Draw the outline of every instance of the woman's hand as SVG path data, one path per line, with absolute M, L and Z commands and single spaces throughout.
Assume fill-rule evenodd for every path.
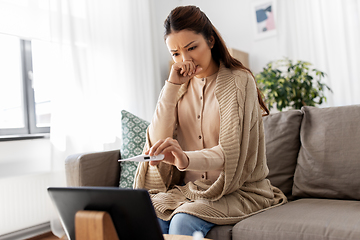
M 159 161 L 150 161 L 150 165 L 152 166 L 156 166 L 157 165 L 162 161 L 169 164 L 174 165 L 178 168 L 181 169 L 185 169 L 189 164 L 189 160 L 177 141 L 177 140 L 170 138 L 165 138 L 167 139 L 157 141 L 149 150 L 144 153 L 151 156 L 152 156 L 160 154 L 164 154 L 165 156 L 163 160 Z
M 182 62 L 173 63 L 170 73 L 168 81 L 175 84 L 182 84 L 188 81 L 194 76 L 204 69 L 200 68 L 202 67 L 198 67 L 191 61 L 186 61 Z

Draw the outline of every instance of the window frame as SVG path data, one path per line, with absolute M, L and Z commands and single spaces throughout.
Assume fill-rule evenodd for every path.
M 5 138 L 10 137 L 15 135 L 20 137 L 29 136 L 33 135 L 37 137 L 40 134 L 50 133 L 50 127 L 36 127 L 36 116 L 35 101 L 33 85 L 33 76 L 32 53 L 32 47 L 31 40 L 27 40 L 19 38 L 20 43 L 21 59 L 22 82 L 23 104 L 24 128 L 0 128 L 0 137 Z

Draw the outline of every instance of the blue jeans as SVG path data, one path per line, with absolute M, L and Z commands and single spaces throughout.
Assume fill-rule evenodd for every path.
M 201 231 L 204 237 L 211 229 L 211 228 L 215 226 L 215 224 L 206 221 L 194 216 L 184 213 L 178 213 L 174 215 L 170 221 L 165 221 L 161 219 L 158 218 L 158 221 L 162 230 L 163 234 L 164 234 L 187 235 L 192 236 L 195 231 Z

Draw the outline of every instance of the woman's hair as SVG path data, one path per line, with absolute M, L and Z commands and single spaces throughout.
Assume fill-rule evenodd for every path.
M 198 7 L 194 6 L 179 6 L 172 10 L 168 16 L 164 23 L 165 30 L 164 37 L 166 39 L 168 35 L 174 32 L 178 32 L 182 30 L 188 30 L 193 31 L 198 34 L 202 34 L 205 39 L 210 46 L 210 41 L 213 36 L 215 41 L 213 47 L 211 50 L 212 56 L 215 62 L 219 65 L 221 60 L 227 68 L 236 69 L 241 69 L 251 74 L 254 79 L 255 83 L 256 83 L 255 77 L 251 71 L 247 68 L 239 61 L 231 56 L 227 48 L 225 43 L 220 34 L 207 17 Z M 263 100 L 261 91 L 257 87 L 258 99 L 259 103 L 263 111 L 265 112 L 264 115 L 268 115 L 269 111 L 266 105 Z

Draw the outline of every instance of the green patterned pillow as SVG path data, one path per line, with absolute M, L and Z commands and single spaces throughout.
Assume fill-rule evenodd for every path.
M 122 125 L 122 139 L 123 141 L 121 149 L 121 158 L 124 159 L 128 158 L 142 154 L 142 153 L 146 139 L 146 130 L 149 124 L 150 123 L 124 110 L 121 111 L 122 117 L 121 121 Z M 137 168 L 138 162 L 125 161 L 120 163 L 121 165 L 120 179 L 119 188 L 132 188 L 135 174 Z

